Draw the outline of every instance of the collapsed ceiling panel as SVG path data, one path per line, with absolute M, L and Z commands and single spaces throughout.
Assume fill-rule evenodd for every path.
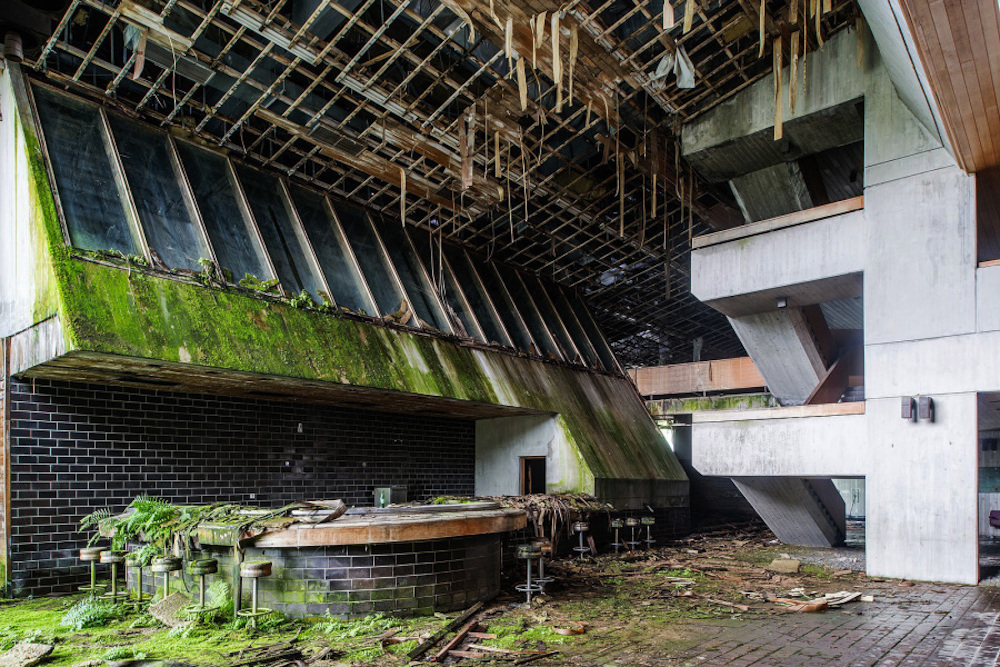
M 65 0 L 50 13 L 51 33 L 27 35 L 25 59 L 39 77 L 171 130 L 179 136 L 230 153 L 412 225 L 415 239 L 439 236 L 549 278 L 583 293 L 624 365 L 690 360 L 695 339 L 704 358 L 736 356 L 742 349 L 726 320 L 689 295 L 689 242 L 694 235 L 733 224 L 740 216 L 728 188 L 707 182 L 679 156 L 676 138 L 681 125 L 771 72 L 774 45 L 798 32 L 804 48 L 817 48 L 822 38 L 855 23 L 855 1 L 587 0 L 514 2 L 501 0 Z

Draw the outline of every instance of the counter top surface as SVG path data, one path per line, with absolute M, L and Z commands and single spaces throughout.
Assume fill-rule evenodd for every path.
M 251 546 L 261 548 L 286 548 L 403 542 L 412 542 L 514 531 L 524 528 L 527 522 L 526 514 L 523 510 L 508 508 L 432 511 L 425 509 L 408 512 L 404 507 L 390 513 L 353 514 L 349 513 L 326 523 L 296 523 L 286 527 L 255 530 L 240 537 L 242 541 L 249 541 Z M 199 542 L 204 545 L 233 546 L 232 525 L 206 523 L 200 526 L 198 532 Z

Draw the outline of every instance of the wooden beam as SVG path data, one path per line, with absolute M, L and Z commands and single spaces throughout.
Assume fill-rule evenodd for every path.
M 713 423 L 737 421 L 749 421 L 796 418 L 817 417 L 828 417 L 865 414 L 866 403 L 862 401 L 857 402 L 835 403 L 743 410 L 724 410 L 694 413 L 692 417 L 693 423 Z
M 837 403 L 849 385 L 851 376 L 861 358 L 862 346 L 856 346 L 846 351 L 835 361 L 807 399 L 804 404 L 809 405 Z
M 628 371 L 641 395 L 645 397 L 691 394 L 764 388 L 766 383 L 749 357 L 736 358 L 632 369 Z
M 692 243 L 692 249 L 696 249 L 740 239 L 843 214 L 864 209 L 864 195 L 853 198 L 839 201 L 744 225 L 731 229 L 695 237 Z

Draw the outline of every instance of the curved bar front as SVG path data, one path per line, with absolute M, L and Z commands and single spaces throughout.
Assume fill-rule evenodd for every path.
M 208 576 L 209 581 L 221 578 L 231 582 L 237 557 L 234 543 L 241 536 L 242 560 L 266 560 L 272 563 L 272 576 L 259 578 L 260 604 L 290 616 L 332 615 L 346 617 L 376 612 L 418 614 L 463 609 L 478 601 L 491 599 L 500 592 L 502 534 L 526 527 L 526 514 L 521 510 L 501 508 L 494 504 L 467 508 L 457 505 L 356 510 L 328 523 L 301 523 L 235 536 L 232 526 L 203 524 L 197 532 L 203 555 L 219 560 L 218 574 Z

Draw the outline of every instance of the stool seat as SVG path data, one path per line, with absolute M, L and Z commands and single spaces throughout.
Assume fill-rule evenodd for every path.
M 243 562 L 240 567 L 240 576 L 251 580 L 251 610 L 239 609 L 236 615 L 250 619 L 251 627 L 256 629 L 257 618 L 271 614 L 273 609 L 258 606 L 258 582 L 259 578 L 271 576 L 272 572 L 272 563 L 268 561 L 259 560 Z
M 121 551 L 111 550 L 105 550 L 100 553 L 99 560 L 102 564 L 122 564 L 125 560 L 125 553 Z
M 161 556 L 152 559 L 151 566 L 152 571 L 156 573 L 167 573 L 181 570 L 183 567 L 183 562 L 181 558 L 173 556 Z
M 634 517 L 628 517 L 625 521 L 626 525 L 630 527 L 637 527 L 640 523 L 638 519 Z
M 537 580 L 533 581 L 532 574 L 532 560 L 541 560 L 542 552 L 542 548 L 538 543 L 519 544 L 516 550 L 517 558 L 525 560 L 527 567 L 527 579 L 526 583 L 515 586 L 516 590 L 526 594 L 528 607 L 530 607 L 532 595 L 536 593 L 542 592 L 542 586 Z
M 101 554 L 106 551 L 108 551 L 107 547 L 85 547 L 80 550 L 80 560 L 85 561 L 94 561 L 96 562 L 101 560 Z
M 241 577 L 248 578 L 253 578 L 266 577 L 272 575 L 272 563 L 269 561 L 245 561 L 241 566 L 240 571 Z
M 155 573 L 162 573 L 164 576 L 163 600 L 170 596 L 170 573 L 182 570 L 183 566 L 183 562 L 181 558 L 174 556 L 168 555 L 153 558 L 151 562 L 151 570 Z
M 541 547 L 536 544 L 530 543 L 517 546 L 517 557 L 520 559 L 535 559 L 540 557 L 542 553 Z
M 107 547 L 85 547 L 80 550 L 80 559 L 85 562 L 89 562 L 90 566 L 90 585 L 80 586 L 79 590 L 90 593 L 92 596 L 96 596 L 98 590 L 103 590 L 104 586 L 97 583 L 96 574 L 96 564 L 101 561 L 103 553 L 108 551 Z
M 624 527 L 624 521 L 619 518 L 612 519 L 610 524 L 611 528 L 619 529 Z
M 99 563 L 111 565 L 111 574 L 110 579 L 111 589 L 102 596 L 116 602 L 121 596 L 128 595 L 118 590 L 118 566 L 125 562 L 125 551 L 107 549 L 101 552 L 99 558 Z
M 125 568 L 136 570 L 137 590 L 135 598 L 129 601 L 129 605 L 141 606 L 148 602 L 149 598 L 143 591 L 143 569 L 147 564 L 138 552 L 130 552 L 125 555 Z
M 187 572 L 193 576 L 203 576 L 218 573 L 218 562 L 216 559 L 208 558 L 201 558 L 188 563 Z
M 641 520 L 641 524 L 645 526 L 650 526 L 655 525 L 655 518 L 653 517 L 642 517 Z
M 213 558 L 203 558 L 205 557 L 189 561 L 187 568 L 188 574 L 200 578 L 199 587 L 199 603 L 195 605 L 190 605 L 184 609 L 188 613 L 197 615 L 212 612 L 219 608 L 216 606 L 210 606 L 207 601 L 206 590 L 206 575 L 218 573 L 218 561 Z

